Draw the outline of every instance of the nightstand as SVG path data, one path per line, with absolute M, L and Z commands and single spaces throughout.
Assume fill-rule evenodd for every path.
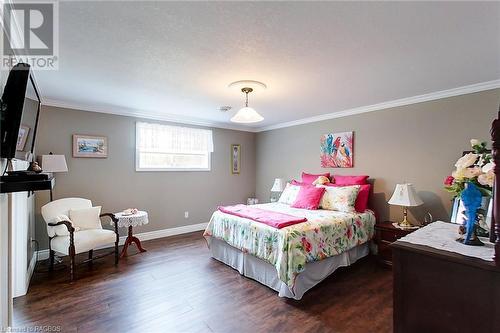
M 400 229 L 393 226 L 392 221 L 387 221 L 375 224 L 375 240 L 378 247 L 378 259 L 381 264 L 387 267 L 392 267 L 392 251 L 389 245 L 394 242 L 398 239 L 405 236 L 410 233 L 416 230 L 416 228 L 412 229 Z

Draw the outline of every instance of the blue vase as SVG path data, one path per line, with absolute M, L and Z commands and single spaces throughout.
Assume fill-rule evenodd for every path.
M 477 224 L 476 223 L 478 210 L 481 206 L 482 202 L 482 194 L 475 184 L 467 182 L 464 189 L 461 194 L 461 199 L 465 208 L 465 214 L 466 218 L 464 222 L 465 234 L 466 235 L 462 238 L 457 239 L 464 244 L 467 245 L 481 246 L 484 245 L 477 236 L 476 231 Z

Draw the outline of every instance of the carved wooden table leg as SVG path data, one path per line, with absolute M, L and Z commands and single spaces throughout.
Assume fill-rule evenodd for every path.
M 124 246 L 121 253 L 120 258 L 122 258 L 127 255 L 128 246 L 133 244 L 134 242 L 140 252 L 146 252 L 147 250 L 143 248 L 140 241 L 137 237 L 133 236 L 132 227 L 133 226 L 129 226 L 128 229 L 128 235 L 125 241 Z

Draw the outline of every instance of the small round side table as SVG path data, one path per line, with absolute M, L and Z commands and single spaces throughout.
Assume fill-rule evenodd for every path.
M 137 213 L 130 215 L 124 215 L 123 212 L 115 213 L 115 216 L 118 220 L 118 227 L 128 227 L 128 235 L 125 241 L 124 246 L 121 253 L 120 258 L 122 258 L 127 255 L 127 250 L 129 245 L 135 243 L 137 247 L 140 252 L 146 252 L 146 249 L 142 248 L 140 240 L 137 237 L 133 236 L 132 228 L 138 226 L 150 223 L 148 222 L 148 216 L 147 212 L 143 211 L 138 211 Z

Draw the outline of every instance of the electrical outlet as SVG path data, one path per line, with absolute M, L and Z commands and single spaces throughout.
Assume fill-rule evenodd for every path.
M 185 219 L 188 219 L 189 217 L 189 212 L 187 211 L 185 211 L 184 214 Z

